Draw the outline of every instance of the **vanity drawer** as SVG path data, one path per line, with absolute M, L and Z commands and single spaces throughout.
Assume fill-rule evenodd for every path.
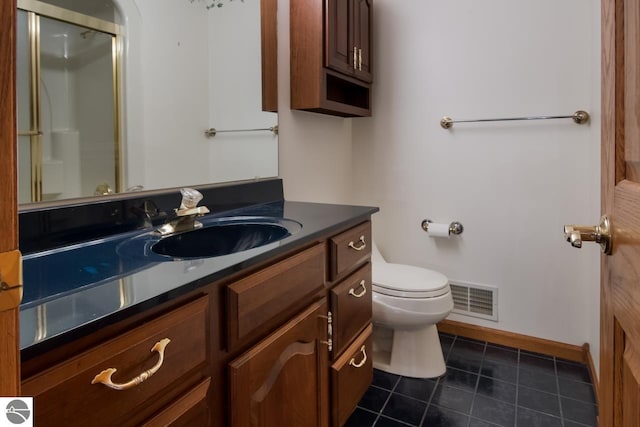
M 338 357 L 351 341 L 365 326 L 371 322 L 372 310 L 371 263 L 367 264 L 348 277 L 339 284 L 330 290 L 330 297 L 331 311 L 333 315 L 333 354 Z
M 371 234 L 371 223 L 369 221 L 348 230 L 330 239 L 329 242 L 331 262 L 330 267 L 330 280 L 335 280 L 344 273 L 349 271 L 355 266 L 361 263 L 370 256 L 372 243 Z
M 325 247 L 322 243 L 314 246 L 238 281 L 228 286 L 228 345 L 231 350 L 242 340 L 254 338 L 278 326 L 273 322 L 277 319 L 285 320 L 298 310 L 305 297 L 311 301 L 314 294 L 324 289 L 325 277 Z
M 188 381 L 193 381 L 196 368 L 205 366 L 207 359 L 208 298 L 203 297 L 174 310 L 128 332 L 80 354 L 23 382 L 22 391 L 24 395 L 34 396 L 34 404 L 36 425 L 95 426 L 132 425 L 147 417 L 161 405 L 165 405 L 188 387 Z M 93 377 L 109 368 L 117 368 L 111 379 L 115 383 L 125 383 L 158 366 L 157 371 L 137 384 L 123 390 L 115 390 L 100 383 L 92 384 Z M 165 344 L 163 363 L 160 363 L 162 351 L 155 345 L 166 338 L 171 341 Z M 184 378 L 191 373 L 191 379 Z
M 373 354 L 371 333 L 372 329 L 371 323 L 336 362 L 331 366 L 332 396 L 332 425 L 336 427 L 343 425 L 350 415 L 372 382 L 373 376 L 373 369 L 372 360 Z
M 177 399 L 166 408 L 142 424 L 142 427 L 171 427 L 204 426 L 208 425 L 209 415 L 207 398 L 207 393 L 211 382 L 211 378 L 207 378 Z

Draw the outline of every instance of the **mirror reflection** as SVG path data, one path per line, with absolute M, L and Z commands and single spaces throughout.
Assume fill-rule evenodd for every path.
M 86 196 L 277 176 L 277 113 L 263 111 L 264 52 L 261 48 L 261 3 L 266 1 L 224 2 L 222 7 L 208 9 L 206 1 L 104 0 L 79 1 L 71 0 L 18 0 L 18 62 L 17 66 L 19 181 L 19 202 L 53 201 Z

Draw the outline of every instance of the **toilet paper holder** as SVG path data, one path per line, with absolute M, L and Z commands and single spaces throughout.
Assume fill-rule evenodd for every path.
M 463 225 L 459 222 L 458 221 L 454 221 L 449 224 L 449 234 L 458 235 L 462 233 L 464 229 Z M 424 219 L 421 224 L 422 229 L 426 232 L 428 232 L 429 224 L 430 224 L 434 221 L 432 221 L 428 219 Z

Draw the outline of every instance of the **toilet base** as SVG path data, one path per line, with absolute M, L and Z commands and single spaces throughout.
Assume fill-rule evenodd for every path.
M 422 378 L 432 378 L 441 376 L 445 374 L 446 368 L 442 350 L 436 326 L 430 325 L 424 328 L 415 330 L 393 330 L 392 342 L 390 346 L 384 341 L 388 341 L 388 328 L 386 335 L 384 329 L 377 331 L 374 324 L 374 344 L 373 367 L 386 372 L 409 377 Z

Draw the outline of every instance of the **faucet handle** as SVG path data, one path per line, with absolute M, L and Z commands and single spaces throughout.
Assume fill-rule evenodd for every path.
M 198 204 L 203 198 L 203 195 L 198 191 L 192 188 L 182 188 L 180 191 L 182 195 L 182 201 L 179 209 L 190 209 L 195 208 Z

